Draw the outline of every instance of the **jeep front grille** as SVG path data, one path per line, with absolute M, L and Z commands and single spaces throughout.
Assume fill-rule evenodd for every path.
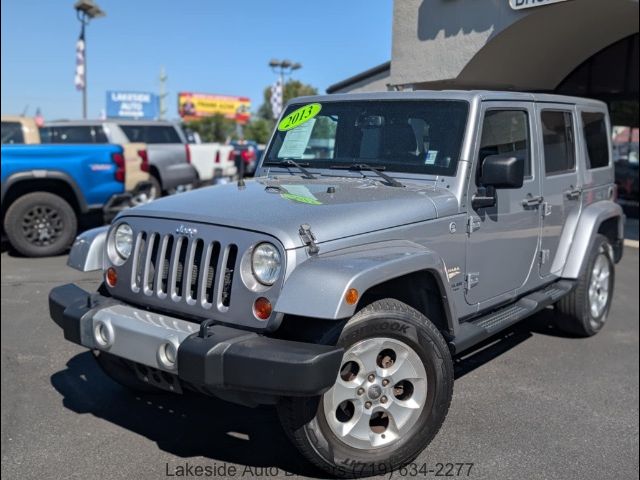
M 109 287 L 110 294 L 116 299 L 158 312 L 166 312 L 170 315 L 192 320 L 213 319 L 233 325 L 239 325 L 259 330 L 271 327 L 270 323 L 258 320 L 253 313 L 253 304 L 258 297 L 265 296 L 275 305 L 283 282 L 278 282 L 268 289 L 251 290 L 242 279 L 244 275 L 252 275 L 246 254 L 254 246 L 265 241 L 271 242 L 280 249 L 282 258 L 287 258 L 284 249 L 275 239 L 254 231 L 195 222 L 185 223 L 170 219 L 131 216 L 121 216 L 120 221 L 126 221 L 133 230 L 134 244 L 131 256 L 124 264 L 116 266 L 118 281 L 116 287 Z M 190 235 L 182 233 L 185 229 Z
M 137 234 L 133 252 L 131 279 L 131 290 L 135 293 L 143 292 L 147 296 L 156 296 L 161 299 L 169 299 L 174 302 L 185 302 L 189 305 L 199 304 L 205 308 L 215 307 L 223 313 L 230 307 L 232 288 L 239 248 L 234 243 L 222 244 L 217 240 L 205 242 L 201 237 L 192 239 L 185 236 L 142 231 Z

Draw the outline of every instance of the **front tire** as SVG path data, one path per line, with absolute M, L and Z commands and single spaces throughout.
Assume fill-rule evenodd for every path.
M 65 251 L 71 244 L 76 236 L 77 228 L 77 220 L 76 213 L 68 202 L 59 196 L 46 192 L 34 192 L 23 195 L 14 201 L 7 210 L 4 220 L 4 230 L 12 247 L 20 253 L 29 257 L 39 257 L 56 255 Z
M 446 342 L 434 324 L 416 310 L 397 300 L 385 299 L 373 303 L 356 314 L 344 327 L 337 343 L 345 349 L 342 365 L 334 386 L 321 397 L 301 399 L 289 398 L 281 400 L 278 409 L 284 429 L 302 454 L 314 464 L 332 475 L 342 477 L 356 477 L 387 473 L 410 462 L 429 444 L 440 428 L 448 411 L 453 392 L 453 364 Z
M 612 249 L 606 237 L 602 235 L 597 235 L 584 268 L 579 277 L 575 288 L 558 302 L 555 307 L 557 315 L 557 327 L 570 334 L 583 337 L 593 336 L 603 328 L 609 313 L 613 294 L 615 271 L 611 253 Z

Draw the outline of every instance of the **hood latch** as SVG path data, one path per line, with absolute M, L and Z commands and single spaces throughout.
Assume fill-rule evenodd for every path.
M 299 234 L 303 242 L 307 245 L 308 251 L 310 255 L 315 255 L 319 253 L 319 248 L 316 243 L 316 238 L 308 224 L 301 224 L 299 230 Z

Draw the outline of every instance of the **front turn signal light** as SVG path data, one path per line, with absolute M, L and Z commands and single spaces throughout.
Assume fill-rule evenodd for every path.
M 109 267 L 106 272 L 105 279 L 106 279 L 106 283 L 111 287 L 115 287 L 117 283 L 117 273 L 114 267 Z
M 263 297 L 259 297 L 254 303 L 253 310 L 254 315 L 257 319 L 262 320 L 267 320 L 271 316 L 272 310 L 272 304 L 267 298 Z

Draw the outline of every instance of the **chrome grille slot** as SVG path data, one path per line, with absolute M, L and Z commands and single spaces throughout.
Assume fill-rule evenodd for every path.
M 188 304 L 195 306 L 197 298 L 197 288 L 199 267 L 202 259 L 203 243 L 202 239 L 198 239 L 191 243 L 188 255 L 187 266 L 183 276 L 183 283 L 184 287 L 183 294 Z
M 187 237 L 179 237 L 176 242 L 171 261 L 170 270 L 170 288 L 172 300 L 177 302 L 181 300 L 182 296 L 185 262 L 187 253 L 188 241 Z
M 146 295 L 153 295 L 153 286 L 156 269 L 155 267 L 157 262 L 158 249 L 160 241 L 160 235 L 157 233 L 151 233 L 148 242 L 146 249 L 144 264 L 143 290 Z
M 238 249 L 235 244 L 230 244 L 227 248 L 225 256 L 226 257 L 225 268 L 223 274 L 223 281 L 221 295 L 221 305 L 228 308 L 230 304 L 231 294 L 231 290 L 237 255 Z
M 158 272 L 155 289 L 159 298 L 164 298 L 167 296 L 168 286 L 169 270 L 171 262 L 171 258 L 173 251 L 174 237 L 171 235 L 165 235 L 162 244 L 159 255 L 160 263 L 158 267 Z
M 215 241 L 208 245 L 208 249 L 203 264 L 206 267 L 202 269 L 201 291 L 202 305 L 205 308 L 209 308 L 213 305 L 214 299 L 216 273 L 219 259 L 221 246 L 219 242 Z
M 146 232 L 140 232 L 136 239 L 132 261 L 133 271 L 132 269 L 131 284 L 131 288 L 135 293 L 139 292 L 142 286 L 143 267 L 144 265 L 145 247 L 147 236 Z

